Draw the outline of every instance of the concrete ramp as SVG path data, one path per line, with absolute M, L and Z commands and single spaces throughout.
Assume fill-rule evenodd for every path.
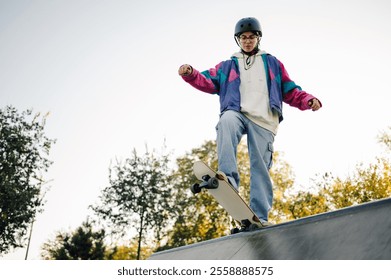
M 151 260 L 177 260 L 212 259 L 221 260 L 226 259 L 255 260 L 259 259 L 300 260 L 310 259 L 345 260 L 362 259 L 366 260 L 375 259 L 386 259 L 391 260 L 391 199 L 385 199 L 346 208 L 277 225 L 256 231 L 237 234 L 156 253 L 151 256 Z

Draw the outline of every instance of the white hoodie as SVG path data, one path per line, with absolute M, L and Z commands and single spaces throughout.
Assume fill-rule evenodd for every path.
M 241 112 L 248 118 L 256 124 L 270 131 L 275 135 L 277 132 L 279 121 L 278 114 L 271 111 L 269 103 L 269 95 L 264 64 L 261 55 L 266 52 L 260 51 L 255 55 L 250 57 L 242 53 L 238 52 L 233 55 L 237 58 L 239 63 L 240 81 L 241 81 L 239 90 L 241 99 Z M 246 63 L 246 59 L 248 63 Z

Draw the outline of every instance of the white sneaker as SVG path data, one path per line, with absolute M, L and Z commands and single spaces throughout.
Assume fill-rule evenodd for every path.
M 270 222 L 266 221 L 262 221 L 259 223 L 261 223 L 263 227 L 273 226 L 274 224 Z

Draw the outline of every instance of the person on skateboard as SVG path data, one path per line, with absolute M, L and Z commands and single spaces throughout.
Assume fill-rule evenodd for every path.
M 307 110 L 318 111 L 322 106 L 321 102 L 314 96 L 304 91 L 295 82 L 291 80 L 283 64 L 275 57 L 259 48 L 262 35 L 262 31 L 259 21 L 253 17 L 239 19 L 235 27 L 234 38 L 241 51 L 233 54 L 231 58 L 218 64 L 213 68 L 200 72 L 187 63 L 179 67 L 178 73 L 185 81 L 197 89 L 207 93 L 220 95 L 220 118 L 216 127 L 217 133 L 218 167 L 220 172 L 225 174 L 230 183 L 238 190 L 240 182 L 237 164 L 237 147 L 243 135 L 247 134 L 247 142 L 250 161 L 250 206 L 263 223 L 267 224 L 269 212 L 272 206 L 273 196 L 272 183 L 268 172 L 272 165 L 273 145 L 279 124 L 283 119 L 282 103 L 286 103 L 301 110 Z

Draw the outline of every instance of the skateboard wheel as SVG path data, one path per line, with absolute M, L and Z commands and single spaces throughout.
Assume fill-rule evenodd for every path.
M 208 182 L 208 189 L 217 189 L 219 185 L 218 179 L 214 177 L 213 177 L 209 179 Z
M 201 190 L 200 185 L 197 183 L 196 183 L 192 185 L 191 188 L 190 187 L 192 193 L 195 194 L 199 193 Z
M 232 228 L 231 230 L 231 234 L 236 234 L 240 232 L 240 229 L 238 228 Z

